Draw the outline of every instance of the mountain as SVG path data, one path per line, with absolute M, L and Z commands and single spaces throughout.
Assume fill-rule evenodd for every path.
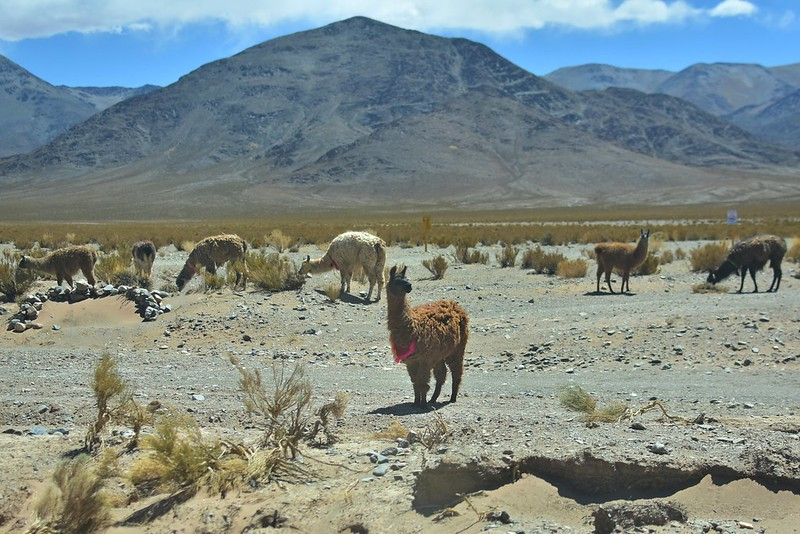
M 131 96 L 152 90 L 154 86 L 147 86 L 136 89 L 114 88 L 82 88 L 56 87 L 40 79 L 8 59 L 0 56 L 0 133 L 0 157 L 27 152 L 46 143 L 65 131 L 70 127 L 83 121 L 95 113 Z
M 271 40 L 195 70 L 169 86 L 122 101 L 80 123 L 47 144 L 28 153 L 0 160 L 1 208 L 29 218 L 49 203 L 58 217 L 178 217 L 251 215 L 276 210 L 329 209 L 367 205 L 381 209 L 423 209 L 646 202 L 677 203 L 797 196 L 800 153 L 758 141 L 746 132 L 678 98 L 631 91 L 573 92 L 523 70 L 482 45 L 465 39 L 448 39 L 390 26 L 367 18 L 356 17 L 316 29 Z
M 566 88 L 577 91 L 606 89 L 611 87 L 633 89 L 653 94 L 662 93 L 683 99 L 694 104 L 705 111 L 730 121 L 765 141 L 800 149 L 800 141 L 796 133 L 792 134 L 792 124 L 800 121 L 800 109 L 791 95 L 800 89 L 800 64 L 768 68 L 761 65 L 717 63 L 713 64 L 696 64 L 676 73 L 659 70 L 628 69 L 594 64 L 559 69 L 549 74 L 545 78 Z M 759 113 L 766 108 L 771 108 L 771 113 Z

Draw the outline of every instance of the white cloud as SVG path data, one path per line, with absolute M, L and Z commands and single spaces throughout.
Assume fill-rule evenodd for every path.
M 745 0 L 725 0 L 709 11 L 709 15 L 716 17 L 747 16 L 755 14 L 758 9 L 753 3 Z
M 174 29 L 190 23 L 215 20 L 224 22 L 233 28 L 284 24 L 301 22 L 316 26 L 357 15 L 362 15 L 405 28 L 421 30 L 468 30 L 497 34 L 511 34 L 552 25 L 585 29 L 600 29 L 611 28 L 620 23 L 644 25 L 678 22 L 701 15 L 707 11 L 692 6 L 693 0 L 399 0 L 388 2 L 376 2 L 368 0 L 234 0 L 26 0 L 0 0 L 0 40 L 12 41 L 73 32 L 80 33 L 153 30 L 159 28 Z M 724 0 L 708 13 L 718 17 L 753 13 L 756 6 L 744 0 Z

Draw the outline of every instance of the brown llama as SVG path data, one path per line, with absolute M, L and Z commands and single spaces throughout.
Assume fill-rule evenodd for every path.
M 615 269 L 622 274 L 621 293 L 630 292 L 629 282 L 630 272 L 643 264 L 647 257 L 648 249 L 649 230 L 641 230 L 639 242 L 635 245 L 617 242 L 601 243 L 596 245 L 595 250 L 597 265 L 597 285 L 596 292 L 600 292 L 600 278 L 605 272 L 605 280 L 610 292 L 614 294 L 610 279 L 612 273 Z
M 131 250 L 131 254 L 136 274 L 141 276 L 142 275 L 150 276 L 155 258 L 157 249 L 153 242 L 149 240 L 145 240 L 134 243 Z
M 31 269 L 57 276 L 56 277 L 60 287 L 65 279 L 69 286 L 73 288 L 73 278 L 80 270 L 92 287 L 96 284 L 93 272 L 94 266 L 98 259 L 97 251 L 89 246 L 79 245 L 66 247 L 54 251 L 41 258 L 35 258 L 24 256 L 20 259 L 19 268 Z
M 246 290 L 247 276 L 247 268 L 246 264 L 247 246 L 246 242 L 236 234 L 223 234 L 221 235 L 207 237 L 198 242 L 191 252 L 176 280 L 177 290 L 182 291 L 187 282 L 194 276 L 199 273 L 202 266 L 209 274 L 215 274 L 218 267 L 226 263 L 235 270 L 236 277 L 234 287 L 238 286 L 241 280 L 243 284 L 242 288 Z M 241 271 L 237 264 L 241 260 Z
M 349 293 L 352 276 L 358 268 L 362 268 L 368 279 L 370 285 L 366 300 L 370 300 L 374 287 L 377 283 L 377 302 L 381 297 L 381 293 L 384 283 L 384 269 L 386 258 L 386 244 L 382 239 L 366 232 L 351 232 L 340 233 L 330 244 L 324 256 L 318 259 L 312 260 L 309 255 L 301 266 L 299 274 L 320 273 L 336 269 L 340 271 L 341 282 L 340 293 Z
M 740 275 L 741 281 L 738 293 L 742 292 L 748 270 L 754 283 L 754 293 L 759 292 L 756 280 L 756 272 L 764 268 L 768 260 L 773 271 L 773 279 L 768 292 L 778 291 L 782 276 L 781 262 L 787 251 L 787 245 L 783 238 L 773 235 L 757 235 L 738 242 L 732 247 L 725 261 L 715 270 L 709 271 L 707 282 L 715 284 L 723 280 L 735 272 Z
M 469 337 L 468 316 L 465 310 L 454 301 L 442 300 L 423 304 L 412 308 L 406 296 L 412 289 L 412 284 L 406 277 L 406 266 L 399 270 L 395 265 L 390 271 L 389 281 L 386 286 L 390 340 L 396 363 L 405 363 L 414 388 L 414 405 L 424 409 L 428 405 L 426 400 L 432 370 L 435 378 L 435 388 L 429 403 L 436 403 L 449 368 L 452 375 L 452 390 L 449 402 L 455 403 L 462 379 L 465 348 Z

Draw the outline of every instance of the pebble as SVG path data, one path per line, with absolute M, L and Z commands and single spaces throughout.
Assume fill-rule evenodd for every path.
M 389 465 L 384 463 L 384 464 L 379 465 L 373 469 L 372 474 L 375 476 L 385 476 L 389 469 Z
M 647 448 L 651 453 L 662 455 L 668 454 L 668 450 L 665 444 L 659 442 L 655 442 L 655 443 L 648 445 Z

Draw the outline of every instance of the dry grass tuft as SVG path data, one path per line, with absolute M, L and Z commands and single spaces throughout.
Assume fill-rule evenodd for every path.
M 101 531 L 110 520 L 107 502 L 103 494 L 104 479 L 94 467 L 89 455 L 80 455 L 70 461 L 62 462 L 53 474 L 52 482 L 45 488 L 35 505 L 36 512 L 40 519 L 60 533 L 76 534 Z
M 305 278 L 297 273 L 298 270 L 287 257 L 275 253 L 269 254 L 263 254 L 256 252 L 249 252 L 247 258 L 247 265 L 249 273 L 249 281 L 259 289 L 267 291 L 282 291 L 299 289 L 305 283 Z
M 438 412 L 434 411 L 433 414 L 433 421 L 430 422 L 422 432 L 419 438 L 420 443 L 428 449 L 431 449 L 435 446 L 446 442 L 450 435 L 450 431 L 448 426 L 442 417 Z
M 528 249 L 522 253 L 521 269 L 531 269 L 540 274 L 545 274 L 552 275 L 557 273 L 558 265 L 567 260 L 563 254 L 555 252 L 546 252 L 538 245 L 533 249 Z
M 407 439 L 409 432 L 408 428 L 398 421 L 395 418 L 386 429 L 377 432 L 372 435 L 372 438 L 377 439 L 385 439 L 394 441 L 399 438 Z
M 692 249 L 689 254 L 690 265 L 692 272 L 702 272 L 716 269 L 726 260 L 729 250 L 729 246 L 725 243 L 710 243 L 703 246 Z
M 116 360 L 109 353 L 104 353 L 95 367 L 91 386 L 94 394 L 97 410 L 97 418 L 88 431 L 84 441 L 84 447 L 87 452 L 96 452 L 102 445 L 102 431 L 106 424 L 114 419 L 122 416 L 128 408 L 129 404 L 133 402 L 131 390 L 117 370 Z
M 328 298 L 331 303 L 333 303 L 337 301 L 341 295 L 341 284 L 336 282 L 329 282 L 323 286 L 323 292 Z
M 4 249 L 0 258 L 0 302 L 10 302 L 19 300 L 25 296 L 30 290 L 36 279 L 36 275 L 33 270 L 23 269 L 18 269 L 17 266 L 19 259 L 19 255 L 9 250 Z
M 514 267 L 516 264 L 516 260 L 519 253 L 519 249 L 510 244 L 505 244 L 500 254 L 497 258 L 501 268 Z
M 697 294 L 720 293 L 724 293 L 728 291 L 723 286 L 719 285 L 712 284 L 708 282 L 703 282 L 692 285 L 692 292 Z
M 583 420 L 587 422 L 618 422 L 628 411 L 628 407 L 623 403 L 616 402 L 609 406 L 598 411 L 596 400 L 580 386 L 574 385 L 560 388 L 559 397 L 561 404 L 571 411 L 575 411 L 583 414 Z
M 564 278 L 582 278 L 586 276 L 588 268 L 588 265 L 586 261 L 582 259 L 576 259 L 572 260 L 566 260 L 559 262 L 556 271 L 557 276 Z
M 433 275 L 434 279 L 443 279 L 445 273 L 449 266 L 448 262 L 443 255 L 440 254 L 431 260 L 428 259 L 422 260 L 422 265 Z

